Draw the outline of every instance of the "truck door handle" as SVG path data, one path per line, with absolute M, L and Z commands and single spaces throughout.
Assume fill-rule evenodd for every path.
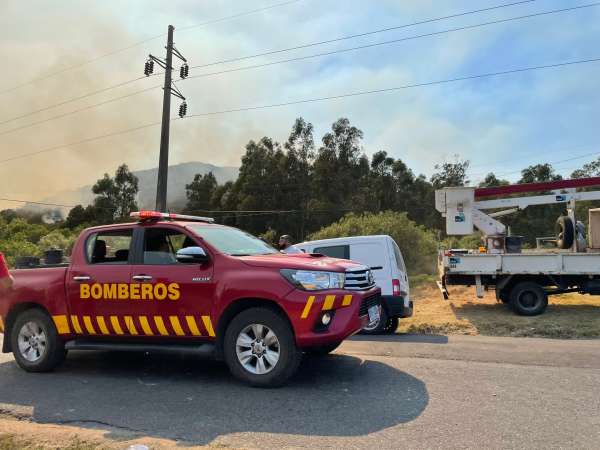
M 149 281 L 153 279 L 153 277 L 148 275 L 137 275 L 132 277 L 132 279 L 136 281 Z
M 91 277 L 86 275 L 83 275 L 79 276 L 75 276 L 74 275 L 73 280 L 79 282 L 83 281 L 87 281 L 91 280 Z

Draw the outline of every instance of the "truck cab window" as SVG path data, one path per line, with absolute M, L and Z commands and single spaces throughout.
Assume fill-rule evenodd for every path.
M 153 228 L 145 230 L 144 237 L 144 256 L 143 263 L 150 265 L 160 265 L 177 264 L 176 254 L 180 249 L 197 245 L 190 237 L 174 229 L 162 228 Z
M 88 239 L 86 245 L 86 254 L 88 263 L 93 264 L 127 264 L 129 259 L 129 255 L 132 238 L 132 229 L 119 230 L 97 233 L 92 234 Z

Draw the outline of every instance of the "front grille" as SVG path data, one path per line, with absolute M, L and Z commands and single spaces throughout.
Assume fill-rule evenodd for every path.
M 363 300 L 360 306 L 359 311 L 359 316 L 364 316 L 368 314 L 368 309 L 373 306 L 377 306 L 380 305 L 381 301 L 379 294 L 374 296 L 368 297 Z
M 348 271 L 345 274 L 345 281 L 344 288 L 351 290 L 365 290 L 369 289 L 375 285 L 375 282 L 370 269 L 365 268 L 363 269 Z

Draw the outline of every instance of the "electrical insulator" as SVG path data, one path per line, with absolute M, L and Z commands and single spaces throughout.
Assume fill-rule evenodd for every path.
M 187 115 L 187 105 L 185 101 L 180 105 L 179 110 L 179 117 L 182 118 Z
M 187 64 L 183 64 L 180 69 L 180 78 L 184 79 L 188 77 L 189 71 L 189 67 Z
M 144 74 L 147 76 L 151 75 L 153 73 L 154 65 L 154 61 L 150 59 L 145 63 L 145 65 Z

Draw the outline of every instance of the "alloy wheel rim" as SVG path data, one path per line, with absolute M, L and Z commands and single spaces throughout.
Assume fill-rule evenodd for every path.
M 18 346 L 20 354 L 25 360 L 33 363 L 41 359 L 45 355 L 47 348 L 47 340 L 45 332 L 38 322 L 31 321 L 24 324 L 19 331 L 18 340 Z
M 253 374 L 259 375 L 263 375 L 273 370 L 279 361 L 281 352 L 280 346 L 278 338 L 272 329 L 262 324 L 252 324 L 245 327 L 239 334 L 236 340 L 236 352 L 238 360 L 244 369 Z

